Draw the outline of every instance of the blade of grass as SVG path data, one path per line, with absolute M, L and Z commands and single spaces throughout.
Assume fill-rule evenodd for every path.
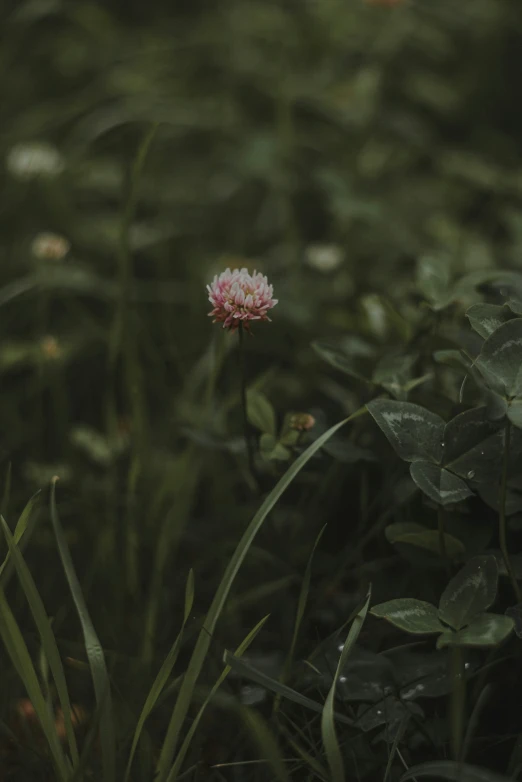
M 234 657 L 230 652 L 226 651 L 224 655 L 224 661 L 239 675 L 264 687 L 270 691 L 281 697 L 296 703 L 317 713 L 322 714 L 324 708 L 323 704 L 313 700 L 304 695 L 259 671 L 247 663 Z M 336 719 L 346 724 L 353 725 L 352 720 L 340 714 L 335 714 Z
M 9 656 L 18 674 L 24 685 L 48 744 L 56 771 L 59 780 L 67 781 L 69 775 L 66 760 L 55 728 L 54 717 L 48 710 L 46 701 L 41 688 L 36 671 L 21 632 L 12 613 L 3 591 L 0 588 L 0 635 Z
M 187 752 L 190 746 L 200 721 L 208 705 L 230 672 L 232 667 L 227 665 L 209 692 L 205 699 L 189 729 L 167 778 L 167 782 L 176 782 Z M 237 648 L 236 653 L 239 656 L 245 652 L 258 634 L 270 616 L 268 614 L 255 626 Z
M 292 664 L 299 633 L 306 607 L 310 585 L 313 558 L 318 545 L 326 528 L 326 524 L 320 531 L 317 537 L 308 560 L 300 591 L 297 607 L 295 622 L 290 647 L 288 652 L 280 679 L 281 684 L 284 684 L 289 674 Z M 280 703 L 280 696 L 278 695 L 274 701 L 273 714 L 278 711 Z
M 12 466 L 11 462 L 9 462 L 6 473 L 6 476 L 4 486 L 4 490 L 1 502 L 0 509 L 0 513 L 5 516 L 7 513 L 7 508 L 10 500 L 11 488 L 12 470 Z
M 70 750 L 73 767 L 78 765 L 79 757 L 76 740 L 71 717 L 72 710 L 64 670 L 52 628 L 43 603 L 31 574 L 22 556 L 4 519 L 0 515 L 0 521 L 18 577 L 22 586 L 34 620 L 41 637 L 44 655 L 53 677 L 63 713 L 66 734 Z
M 410 718 L 410 713 L 406 713 L 402 718 L 398 728 L 389 754 L 387 765 L 385 771 L 383 782 L 388 782 L 395 756 L 398 750 L 399 743 L 402 738 L 408 722 Z
M 273 735 L 266 722 L 257 712 L 250 708 L 242 707 L 240 713 L 243 722 L 249 731 L 274 772 L 275 778 L 281 782 L 290 782 L 290 778 L 283 758 L 278 743 Z
M 307 450 L 303 452 L 289 468 L 266 498 L 245 531 L 234 553 L 231 558 L 216 592 L 199 635 L 184 678 L 180 690 L 161 751 L 157 769 L 158 776 L 156 782 L 164 782 L 175 754 L 179 738 L 191 701 L 194 688 L 205 661 L 216 625 L 237 574 L 255 537 L 269 513 L 300 471 L 322 446 L 344 425 L 367 412 L 365 406 L 331 428 L 311 444 Z
M 366 617 L 368 611 L 371 595 L 370 588 L 363 606 L 354 618 L 336 668 L 331 687 L 325 703 L 321 723 L 321 731 L 328 764 L 331 775 L 331 782 L 345 782 L 344 764 L 335 729 L 334 712 L 335 695 L 340 674 L 353 647 L 356 642 Z
M 81 625 L 84 638 L 85 648 L 91 671 L 94 687 L 97 707 L 100 711 L 100 726 L 103 772 L 104 782 L 115 782 L 115 735 L 112 711 L 112 703 L 110 683 L 103 650 L 91 620 L 57 512 L 55 495 L 56 479 L 51 486 L 50 506 L 52 522 L 60 556 L 64 570 Z
M 306 750 L 296 739 L 296 735 L 302 735 L 298 726 L 287 717 L 286 717 L 292 726 L 294 733 L 291 733 L 289 729 L 283 725 L 279 723 L 278 727 L 284 736 L 286 740 L 295 751 L 310 768 L 315 775 L 325 782 L 329 782 L 329 775 L 327 769 L 323 767 L 321 763 Z
M 29 501 L 22 512 L 17 522 L 13 535 L 14 541 L 17 546 L 20 544 L 23 537 L 26 544 L 28 536 L 24 537 L 27 530 L 32 511 L 40 494 L 39 490 Z M 4 589 L 12 571 L 12 563 L 10 563 L 10 554 L 9 550 L 3 562 L 0 566 L 0 585 Z
M 124 778 L 124 782 L 129 779 L 132 763 L 145 722 L 154 707 L 166 684 L 177 660 L 183 639 L 183 633 L 193 605 L 194 597 L 194 576 L 191 568 L 188 576 L 185 591 L 185 595 L 184 616 L 180 630 L 165 660 L 160 669 L 148 694 L 137 724 L 134 735 L 130 753 Z
M 142 649 L 143 662 L 150 663 L 153 658 L 157 622 L 163 587 L 163 578 L 169 557 L 173 556 L 182 537 L 190 515 L 190 510 L 200 477 L 201 461 L 196 458 L 196 449 L 191 445 L 175 462 L 174 468 L 159 490 L 159 498 L 170 504 L 171 510 L 165 513 L 157 539 L 153 562 L 149 597 L 147 601 L 147 607 Z M 153 519 L 161 506 L 159 501 L 157 511 L 150 512 Z M 180 488 L 176 492 L 172 492 L 172 484 Z

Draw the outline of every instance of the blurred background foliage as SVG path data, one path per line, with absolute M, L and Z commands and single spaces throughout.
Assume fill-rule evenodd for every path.
M 231 550 L 259 502 L 245 483 L 234 339 L 209 323 L 205 284 L 227 266 L 248 266 L 267 273 L 279 300 L 271 324 L 259 326 L 248 344 L 248 377 L 273 403 L 279 428 L 289 412 L 314 412 L 319 432 L 365 401 L 367 392 L 342 382 L 309 346 L 314 339 L 351 336 L 351 350 L 358 358 L 387 353 L 394 341 L 407 342 L 422 323 L 427 309 L 419 290 L 424 262 L 449 279 L 490 269 L 522 268 L 522 129 L 518 77 L 522 70 L 522 20 L 518 0 L 258 0 L 169 2 L 32 0 L 5 3 L 0 10 L 2 79 L 0 284 L 1 466 L 12 471 L 8 520 L 58 473 L 60 511 L 97 629 L 122 684 L 165 653 L 179 624 L 188 563 L 196 570 L 196 611 L 205 611 Z M 276 510 L 252 551 L 216 643 L 238 644 L 263 613 L 274 611 L 260 642 L 276 656 L 290 644 L 297 589 L 314 540 L 326 520 L 333 524 L 317 557 L 319 573 L 340 575 L 318 593 L 314 623 L 328 633 L 345 621 L 373 567 L 357 549 L 367 519 L 380 508 L 382 529 L 392 491 L 399 506 L 412 489 L 390 473 L 377 500 L 372 492 L 373 434 L 364 429 L 323 455 Z M 28 555 L 65 651 L 82 656 L 43 503 Z M 266 490 L 287 465 L 273 453 L 264 476 Z M 390 557 L 386 541 L 376 554 Z M 19 687 L 13 674 L 5 692 Z

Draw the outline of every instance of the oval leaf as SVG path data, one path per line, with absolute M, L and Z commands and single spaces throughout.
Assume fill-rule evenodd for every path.
M 493 333 L 485 342 L 477 359 L 476 364 L 488 385 L 494 390 L 499 391 L 504 397 L 514 397 L 522 395 L 522 318 L 515 318 L 496 329 Z
M 346 354 L 340 347 L 321 341 L 316 341 L 312 343 L 312 347 L 319 356 L 335 368 L 356 379 L 366 383 L 370 382 L 369 378 L 364 370 L 360 370 L 353 357 Z
M 392 542 L 412 545 L 438 554 L 443 554 L 440 550 L 440 538 L 438 530 L 424 530 L 421 532 L 411 532 L 396 536 Z M 446 533 L 444 536 L 446 555 L 453 559 L 459 555 L 463 554 L 465 550 L 463 543 L 452 535 Z
M 445 424 L 442 418 L 428 410 L 416 404 L 377 398 L 368 403 L 367 408 L 397 453 L 403 460 L 411 462 L 424 459 L 431 460 L 438 462 L 442 459 L 443 449 L 442 444 Z
M 487 610 L 495 600 L 497 589 L 498 569 L 496 560 L 494 556 L 479 556 L 471 559 L 448 584 L 441 598 L 439 606 L 439 615 L 443 622 L 456 630 L 460 630 L 471 623 L 473 619 Z
M 385 619 L 398 628 L 413 634 L 427 634 L 444 632 L 444 627 L 440 621 L 437 610 L 432 604 L 411 598 L 397 598 L 373 607 L 370 612 L 374 616 Z
M 437 646 L 440 648 L 444 646 L 457 646 L 486 647 L 495 646 L 501 643 L 514 629 L 515 624 L 512 618 L 504 615 L 490 614 L 486 613 L 474 619 L 469 626 L 456 632 L 447 631 L 438 640 Z
M 473 494 L 465 482 L 461 478 L 445 469 L 429 461 L 415 461 L 410 467 L 410 473 L 417 486 L 431 499 L 438 504 L 445 505 L 460 502 Z
M 276 417 L 275 412 L 271 404 L 265 395 L 256 390 L 250 389 L 247 393 L 247 409 L 248 419 L 252 426 L 264 433 L 271 435 L 275 438 L 276 432 Z
M 480 484 L 498 480 L 503 451 L 502 422 L 490 420 L 487 408 L 483 406 L 465 411 L 459 414 L 446 424 L 444 433 L 445 451 L 443 464 L 455 474 L 470 481 Z
M 479 303 L 470 307 L 466 313 L 472 327 L 480 336 L 486 339 L 498 328 L 510 319 L 511 314 L 504 306 L 485 303 Z

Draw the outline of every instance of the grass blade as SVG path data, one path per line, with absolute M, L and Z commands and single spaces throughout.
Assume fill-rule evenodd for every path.
M 228 650 L 224 655 L 224 661 L 238 674 L 264 687 L 279 696 L 321 714 L 323 713 L 324 705 L 309 698 L 277 680 L 274 679 L 259 671 L 242 660 L 235 657 Z M 352 725 L 353 721 L 341 714 L 335 714 L 336 719 L 346 724 Z
M 12 465 L 10 461 L 8 464 L 1 503 L 0 508 L 0 512 L 3 516 L 7 515 L 7 509 L 9 504 L 11 492 L 12 472 Z
M 72 710 L 64 670 L 52 628 L 43 603 L 31 574 L 22 556 L 4 519 L 0 515 L 0 523 L 9 548 L 9 552 L 41 638 L 44 654 L 54 679 L 64 718 L 64 723 L 72 761 L 74 768 L 79 764 L 79 757 L 76 740 L 71 717 Z
M 56 506 L 55 493 L 56 480 L 52 482 L 50 507 L 52 522 L 61 560 L 81 625 L 84 638 L 85 647 L 93 681 L 97 706 L 100 711 L 100 733 L 104 782 L 115 782 L 115 735 L 112 711 L 112 702 L 109 678 L 103 651 L 89 614 L 58 515 Z
M 254 740 L 258 745 L 261 751 L 272 768 L 276 779 L 280 782 L 290 782 L 290 777 L 286 768 L 278 743 L 273 735 L 266 722 L 255 710 L 244 707 L 240 710 L 242 721 L 249 730 Z
M 39 490 L 29 501 L 22 512 L 17 522 L 13 535 L 14 542 L 18 546 L 25 534 L 33 510 L 41 492 Z M 12 570 L 8 566 L 10 563 L 10 555 L 9 550 L 3 562 L 0 566 L 0 583 L 4 589 Z
M 336 432 L 350 421 L 366 413 L 366 406 L 331 428 L 309 446 L 289 468 L 266 498 L 245 531 L 234 553 L 231 558 L 217 590 L 196 643 L 187 671 L 183 680 L 160 756 L 157 769 L 158 775 L 156 782 L 164 782 L 175 754 L 179 738 L 190 704 L 195 686 L 206 657 L 216 625 L 234 581 L 254 539 L 266 518 L 290 484 L 307 463 Z
M 205 699 L 189 729 L 167 778 L 167 782 L 175 782 L 177 778 L 187 752 L 190 746 L 200 721 L 208 705 L 230 672 L 232 667 L 227 665 L 209 692 Z M 267 615 L 255 626 L 241 643 L 236 651 L 236 655 L 240 656 L 246 651 L 266 622 L 270 616 Z
M 169 678 L 178 657 L 183 638 L 183 633 L 193 605 L 194 597 L 194 579 L 193 570 L 191 569 L 188 576 L 185 591 L 185 597 L 184 616 L 180 630 L 148 694 L 137 724 L 135 731 L 125 774 L 124 782 L 128 780 L 130 773 L 133 760 L 144 725 L 147 718 L 154 707 L 164 688 Z
M 364 604 L 354 618 L 340 657 L 324 707 L 321 723 L 322 738 L 331 775 L 331 782 L 345 782 L 344 765 L 335 729 L 334 712 L 335 695 L 339 676 L 354 645 L 360 633 L 368 611 L 371 595 L 371 588 L 368 593 Z
M 292 726 L 293 734 L 288 728 L 281 724 L 278 726 L 280 731 L 284 736 L 289 745 L 293 748 L 303 761 L 322 782 L 329 782 L 329 775 L 327 769 L 323 767 L 321 763 L 314 757 L 297 741 L 296 736 L 302 733 L 296 724 L 290 720 L 288 720 Z
M 306 607 L 310 585 L 313 559 L 317 547 L 326 528 L 326 524 L 320 531 L 313 546 L 306 568 L 301 587 L 298 601 L 293 633 L 290 646 L 280 679 L 281 684 L 284 684 L 289 674 L 292 664 L 299 633 Z M 280 702 L 280 696 L 277 696 L 274 702 L 273 714 L 277 712 Z
M 38 677 L 23 637 L 3 592 L 0 588 L 0 633 L 7 652 L 18 674 L 24 685 L 48 744 L 59 780 L 67 780 L 69 775 L 64 754 L 55 729 L 54 719 L 49 710 L 39 682 Z

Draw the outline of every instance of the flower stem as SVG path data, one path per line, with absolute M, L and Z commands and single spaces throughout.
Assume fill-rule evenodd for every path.
M 444 522 L 444 509 L 442 505 L 438 505 L 438 524 L 439 544 L 439 548 L 441 556 L 444 561 L 448 577 L 450 577 L 451 573 L 451 569 L 450 562 L 447 552 L 446 546 Z
M 454 760 L 458 762 L 461 758 L 462 743 L 464 732 L 466 700 L 466 692 L 465 669 L 463 655 L 463 650 L 460 646 L 456 645 L 451 648 L 452 687 L 451 700 L 451 737 Z
M 499 542 L 501 551 L 507 572 L 511 581 L 517 602 L 522 603 L 522 594 L 514 573 L 509 555 L 507 544 L 507 525 L 506 512 L 507 484 L 509 461 L 511 426 L 509 419 L 507 418 L 504 431 L 504 448 L 502 473 L 500 489 L 499 510 Z
M 247 400 L 246 363 L 244 340 L 244 331 L 243 326 L 241 322 L 238 329 L 239 349 L 240 378 L 241 390 L 241 403 L 243 419 L 243 425 L 245 442 L 249 469 L 251 475 L 255 480 L 255 473 L 254 454 L 250 434 L 248 418 Z

